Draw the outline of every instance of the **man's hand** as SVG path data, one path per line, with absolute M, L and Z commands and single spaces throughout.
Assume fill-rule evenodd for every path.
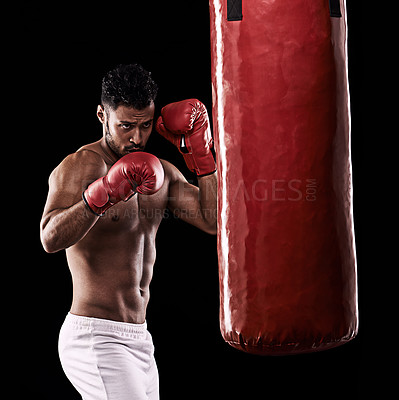
M 159 133 L 176 146 L 183 155 L 188 168 L 199 176 L 209 175 L 216 171 L 216 166 L 211 150 L 213 144 L 206 107 L 198 100 L 194 99 L 190 99 L 170 104 L 162 108 L 161 113 L 156 125 L 156 129 Z
M 98 179 L 91 184 L 83 193 L 83 199 L 92 212 L 100 216 L 104 214 L 107 209 L 121 201 L 126 201 L 137 192 L 141 194 L 148 195 L 155 193 L 160 189 L 164 181 L 164 170 L 158 158 L 148 153 L 142 152 L 134 152 L 123 157 L 114 164 L 105 176 Z

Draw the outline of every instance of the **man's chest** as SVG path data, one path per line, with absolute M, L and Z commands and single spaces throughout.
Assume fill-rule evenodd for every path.
M 126 201 L 121 201 L 106 211 L 105 215 L 100 218 L 96 225 L 98 230 L 127 231 L 134 231 L 140 228 L 146 229 L 147 228 L 158 227 L 164 215 L 165 210 L 167 206 L 167 194 L 161 189 L 160 191 L 152 195 L 148 196 L 136 194 Z

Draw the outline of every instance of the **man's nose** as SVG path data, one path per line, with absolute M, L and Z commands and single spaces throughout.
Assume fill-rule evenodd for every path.
M 135 128 L 131 130 L 130 135 L 130 139 L 128 140 L 132 143 L 135 143 L 136 145 L 140 145 L 142 141 L 142 136 L 141 131 L 139 127 L 135 127 Z

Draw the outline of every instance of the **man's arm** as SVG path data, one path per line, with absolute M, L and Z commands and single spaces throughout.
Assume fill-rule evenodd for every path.
M 162 108 L 161 115 L 156 122 L 156 130 L 164 137 L 175 145 L 183 156 L 189 169 L 198 175 L 198 187 L 189 184 L 178 170 L 172 166 L 171 171 L 170 194 L 169 207 L 177 216 L 207 232 L 215 234 L 217 221 L 217 186 L 216 165 L 211 151 L 213 143 L 206 106 L 196 99 L 190 99 L 170 104 Z
M 170 177 L 168 207 L 174 214 L 174 215 L 187 222 L 210 234 L 216 234 L 217 230 L 217 176 L 216 172 L 212 174 L 198 178 L 198 187 L 187 182 L 187 181 L 180 171 L 171 164 L 163 160 L 164 169 Z
M 106 174 L 107 170 L 106 164 L 98 154 L 90 151 L 81 151 L 68 156 L 51 174 L 49 180 L 49 192 L 40 225 L 40 232 L 42 244 L 45 250 L 50 253 L 56 252 L 71 246 L 80 240 L 88 233 L 99 217 L 90 211 L 84 203 L 82 199 L 82 193 L 86 188 L 89 183 Z
M 198 182 L 200 194 L 200 200 L 201 208 L 203 215 L 204 219 L 212 230 L 208 233 L 217 234 L 217 174 L 216 170 L 213 174 L 201 177 L 198 177 Z
M 99 216 L 103 215 L 108 209 L 121 201 L 125 201 L 136 193 L 147 195 L 155 193 L 162 187 L 164 180 L 164 171 L 158 158 L 148 153 L 140 152 L 128 154 L 120 159 L 107 171 L 107 166 L 99 154 L 89 151 L 82 151 L 67 157 L 51 175 L 49 193 L 41 223 L 41 240 L 46 251 L 55 252 L 71 246 L 83 238 L 97 221 Z

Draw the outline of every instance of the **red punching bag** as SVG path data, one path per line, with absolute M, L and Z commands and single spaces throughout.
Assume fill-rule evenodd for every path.
M 233 347 L 252 353 L 267 355 L 311 352 L 330 348 L 351 340 L 357 334 L 357 282 L 352 210 L 349 95 L 347 73 L 347 34 L 345 0 L 210 0 L 213 107 L 213 121 L 218 170 L 218 249 L 220 288 L 220 324 L 223 337 Z

